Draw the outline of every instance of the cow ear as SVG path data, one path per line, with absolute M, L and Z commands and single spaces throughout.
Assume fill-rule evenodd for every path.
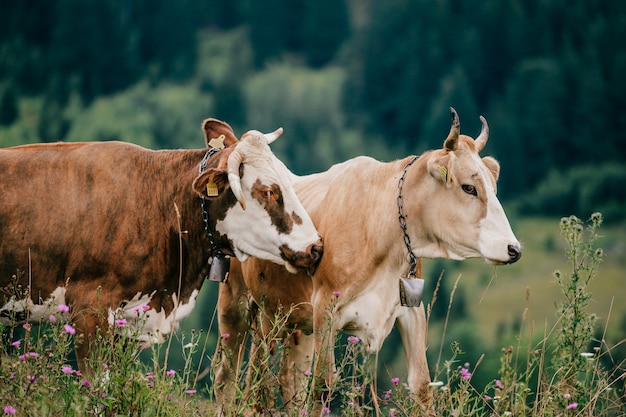
M 228 147 L 237 143 L 238 141 L 231 126 L 227 123 L 213 118 L 205 119 L 202 126 L 205 137 L 205 142 L 208 148 L 211 140 L 223 141 L 224 147 Z M 215 143 L 214 141 L 211 146 Z
M 483 157 L 482 160 L 494 177 L 495 180 L 497 181 L 499 177 L 500 167 L 499 163 L 494 158 L 490 157 Z
M 427 163 L 428 170 L 431 176 L 437 180 L 443 182 L 444 184 L 448 183 L 450 177 L 449 170 L 450 158 L 449 153 L 445 155 L 431 158 Z
M 229 185 L 227 171 L 216 168 L 209 168 L 198 176 L 193 183 L 193 188 L 196 193 L 205 198 L 213 198 L 218 196 L 224 192 Z

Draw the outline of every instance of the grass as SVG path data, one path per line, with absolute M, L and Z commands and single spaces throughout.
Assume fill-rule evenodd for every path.
M 602 291 L 595 278 L 605 279 L 605 266 L 618 269 L 622 260 L 610 258 L 620 238 L 612 232 L 602 237 L 600 233 L 601 218 L 595 217 L 585 224 L 573 216 L 556 224 L 552 221 L 517 225 L 525 247 L 524 259 L 518 264 L 506 268 L 507 281 L 512 271 L 528 284 L 529 290 L 508 292 L 501 273 L 492 278 L 483 272 L 464 274 L 449 294 L 455 301 L 438 300 L 449 306 L 445 313 L 450 326 L 442 336 L 440 323 L 432 322 L 429 330 L 432 403 L 426 408 L 407 392 L 401 374 L 391 367 L 381 374 L 387 381 L 376 389 L 370 366 L 362 360 L 361 343 L 353 338 L 338 338 L 337 346 L 344 353 L 337 359 L 341 375 L 334 387 L 333 414 L 349 416 L 412 416 L 425 414 L 453 416 L 621 416 L 626 413 L 624 390 L 625 365 L 623 361 L 626 339 L 609 319 L 623 314 L 625 307 L 619 299 L 599 315 L 605 320 L 597 321 L 595 288 L 604 297 L 620 296 L 619 291 Z M 210 365 L 212 352 L 210 332 L 184 332 L 142 354 L 143 360 L 138 362 L 133 338 L 109 332 L 100 332 L 94 340 L 86 341 L 73 331 L 72 313 L 67 306 L 58 306 L 53 322 L 40 326 L 20 326 L 3 329 L 3 342 L 0 346 L 0 414 L 38 416 L 62 415 L 67 416 L 103 415 L 112 416 L 175 416 L 215 415 L 217 407 L 208 389 L 195 383 L 205 365 L 193 362 L 199 356 Z M 241 377 L 237 401 L 224 407 L 227 415 L 239 415 L 244 409 L 262 405 L 265 410 L 280 410 L 278 387 L 274 383 L 267 391 L 259 383 L 274 380 L 280 362 L 280 353 L 260 365 L 246 364 L 249 369 L 264 374 L 250 380 L 265 397 L 245 394 L 246 377 Z M 472 338 L 466 333 L 455 333 L 451 315 L 463 281 L 477 286 L 463 291 L 470 317 L 486 308 L 508 312 L 501 315 L 487 314 L 470 326 L 471 317 L 464 326 L 499 348 L 470 358 L 464 351 Z M 71 362 L 73 341 L 94 344 L 93 374 L 82 376 Z M 517 319 L 518 325 L 497 340 L 492 325 Z M 257 341 L 259 348 L 268 351 L 281 329 L 273 329 L 269 338 Z M 551 263 L 525 262 L 536 254 L 549 254 Z M 311 409 L 309 404 L 289 415 L 308 415 Z M 561 239 L 550 237 L 555 227 L 560 229 Z M 176 368 L 168 366 L 174 355 L 179 356 Z

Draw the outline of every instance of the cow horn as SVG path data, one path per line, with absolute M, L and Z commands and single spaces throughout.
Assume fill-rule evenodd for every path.
M 450 133 L 444 143 L 444 147 L 449 151 L 453 151 L 456 149 L 460 132 L 460 124 L 458 114 L 454 108 L 450 107 L 450 110 L 452 118 Z
M 241 180 L 239 174 L 239 169 L 244 159 L 243 154 L 236 149 L 232 151 L 232 152 L 228 159 L 227 163 L 228 177 L 231 189 L 236 198 L 239 202 L 243 210 L 245 210 L 245 203 L 243 198 L 243 194 L 241 184 Z
M 489 134 L 489 128 L 486 119 L 482 116 L 480 116 L 480 120 L 482 124 L 481 132 L 480 132 L 479 136 L 475 139 L 475 143 L 477 151 L 478 152 L 479 152 L 483 149 L 487 142 Z
M 283 128 L 281 127 L 280 127 L 272 133 L 264 134 L 268 142 L 268 144 L 270 144 L 276 140 L 277 138 L 281 136 L 283 132 Z

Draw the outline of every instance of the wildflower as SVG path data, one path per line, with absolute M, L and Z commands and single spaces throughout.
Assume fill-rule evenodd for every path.
M 138 314 L 143 311 L 146 311 L 150 309 L 150 306 L 148 305 L 139 305 L 141 306 L 137 306 L 133 308 L 132 307 L 132 311 Z
M 341 295 L 341 292 L 339 291 L 333 291 L 333 292 L 332 294 L 337 297 Z
M 347 340 L 349 341 L 347 342 L 354 344 L 358 343 L 360 339 L 356 336 L 349 336 Z
M 71 366 L 69 365 L 64 365 L 61 367 L 61 371 L 65 374 L 72 374 L 74 372 Z
M 30 330 L 31 327 L 29 323 L 24 323 L 22 327 L 26 330 Z
M 397 377 L 395 377 L 391 379 L 392 384 L 395 386 L 397 386 L 399 383 L 399 378 Z
M 353 408 L 354 406 L 354 402 L 352 401 L 348 401 L 347 404 L 349 407 Z
M 310 377 L 312 374 L 313 373 L 309 370 L 307 370 L 303 373 L 308 377 Z
M 497 388 L 502 389 L 504 388 L 502 383 L 499 379 L 495 381 L 495 383 L 497 387 Z
M 575 409 L 578 407 L 578 403 L 574 402 L 570 404 L 566 407 L 568 410 Z
M 167 395 L 167 400 L 170 401 L 173 399 L 173 393 L 172 395 L 171 393 Z
M 70 308 L 66 304 L 62 304 L 58 306 L 58 311 L 62 313 L 66 313 L 70 311 Z
M 568 393 L 564 393 L 563 396 L 564 399 L 570 399 L 571 397 L 572 396 Z
M 384 395 L 384 399 L 389 399 L 392 395 L 392 390 L 387 390 L 389 391 L 386 391 Z
M 53 315 L 50 315 L 49 318 L 50 323 L 55 323 L 56 319 L 57 318 Z
M 63 326 L 65 327 L 64 328 L 65 332 L 71 335 L 73 335 L 75 334 L 75 330 L 71 325 L 67 324 Z
M 302 409 L 301 411 L 300 409 L 300 415 L 304 415 L 305 416 L 309 414 L 307 410 L 306 409 Z
M 17 357 L 21 360 L 25 360 L 27 357 L 27 355 L 26 354 L 22 354 Z
M 488 401 L 492 399 L 492 397 L 488 395 L 485 394 L 483 398 Z
M 230 334 L 228 333 L 223 333 L 222 336 L 223 339 L 228 339 L 230 336 Z
M 191 395 L 195 394 L 196 392 L 196 390 L 194 389 L 189 389 L 191 390 L 187 390 L 186 393 L 186 394 Z
M 3 409 L 4 413 L 8 415 L 12 415 L 16 414 L 16 410 L 13 406 L 9 405 L 5 405 Z
M 123 327 L 127 324 L 127 320 L 125 319 L 119 319 L 114 321 L 118 327 Z
M 395 417 L 396 410 L 395 409 L 391 409 L 389 415 L 389 417 Z
M 461 377 L 467 380 L 471 379 L 471 372 L 466 368 L 464 367 L 459 370 L 459 375 L 460 373 Z
M 147 378 L 150 383 L 154 382 L 153 381 L 153 372 L 148 372 L 146 375 Z
M 324 407 L 323 410 L 322 410 L 325 415 L 329 415 L 330 414 L 330 410 L 329 407 Z
M 168 376 L 172 376 L 176 374 L 176 371 L 172 369 L 171 369 L 167 371 L 166 374 Z
M 16 340 L 18 341 L 14 341 L 12 344 L 13 347 L 18 348 L 20 346 L 21 342 L 21 340 Z
M 27 377 L 28 381 L 32 383 L 36 383 L 36 377 L 31 375 L 28 375 Z
M 84 379 L 81 383 L 82 386 L 88 388 L 92 387 L 91 386 L 91 383 L 89 381 L 85 380 Z
M 30 357 L 36 358 L 40 356 L 39 355 L 37 352 L 29 352 L 28 355 Z

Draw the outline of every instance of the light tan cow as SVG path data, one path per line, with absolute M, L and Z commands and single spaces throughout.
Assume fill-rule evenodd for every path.
M 270 319 L 281 305 L 294 306 L 287 325 L 298 330 L 287 353 L 287 362 L 280 374 L 283 401 L 288 406 L 301 407 L 313 353 L 317 359 L 313 368 L 314 377 L 330 386 L 335 376 L 332 344 L 337 330 L 358 336 L 368 353 L 378 352 L 394 323 L 398 323 L 407 362 L 409 388 L 415 393 L 424 392 L 430 380 L 425 352 L 426 321 L 423 307 L 404 307 L 400 299 L 400 277 L 407 275 L 412 260 L 423 257 L 457 259 L 483 257 L 488 264 L 501 265 L 515 262 L 521 257 L 521 247 L 496 196 L 496 183 L 500 166 L 494 158 L 478 156 L 488 139 L 488 125 L 482 116 L 482 131 L 476 139 L 460 134 L 459 119 L 452 108 L 452 126 L 443 148 L 385 164 L 368 157 L 359 157 L 331 167 L 328 171 L 294 179 L 296 192 L 324 240 L 325 253 L 314 275 L 288 276 L 284 268 L 253 258 L 242 264 L 232 265 L 228 283 L 221 285 L 218 304 L 220 332 L 231 336 L 221 340 L 222 359 L 216 375 L 216 393 L 219 400 L 227 404 L 234 394 L 233 382 L 239 363 L 226 360 L 237 357 L 242 336 L 248 329 L 248 303 L 262 304 L 264 312 Z M 320 410 L 331 402 L 321 391 L 316 393 L 316 411 Z

